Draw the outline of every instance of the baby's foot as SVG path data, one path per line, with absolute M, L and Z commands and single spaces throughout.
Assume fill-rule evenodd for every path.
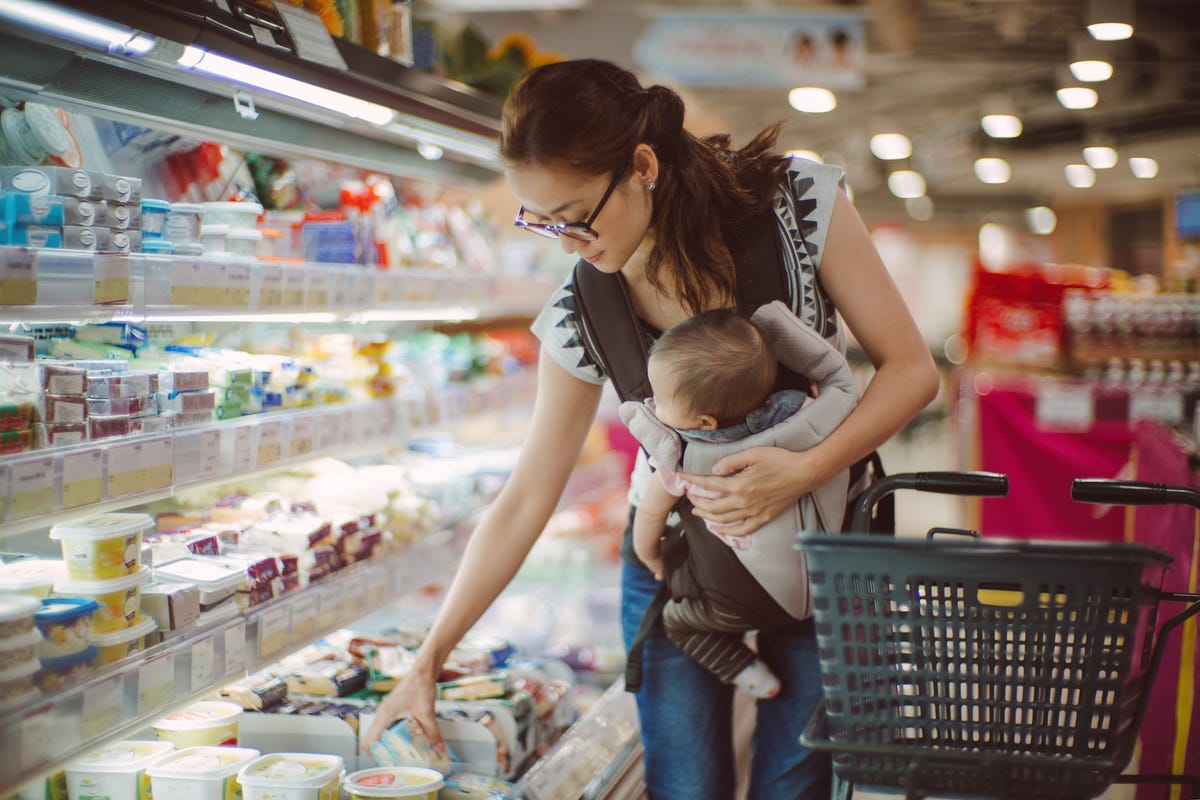
M 747 695 L 755 698 L 764 699 L 775 697 L 780 691 L 780 682 L 763 660 L 757 660 L 737 674 L 734 681 L 738 689 Z

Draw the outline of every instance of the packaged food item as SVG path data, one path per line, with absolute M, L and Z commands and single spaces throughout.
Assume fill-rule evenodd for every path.
M 368 671 L 356 665 L 336 662 L 319 662 L 308 666 L 286 677 L 289 694 L 328 696 L 340 697 L 351 694 L 365 688 L 369 675 Z
M 59 226 L 64 224 L 64 197 L 52 195 L 35 195 L 16 193 L 7 193 L 1 196 L 3 203 L 0 207 L 4 220 L 10 225 L 25 224 Z
M 200 245 L 201 226 L 206 209 L 200 204 L 172 203 L 165 219 L 162 235 L 166 239 L 176 244 L 178 253 L 178 246 L 182 244 Z
M 0 671 L 10 669 L 29 661 L 37 659 L 36 648 L 41 639 L 40 633 L 36 630 L 31 630 L 19 636 L 0 639 Z
M 261 231 L 254 229 L 244 229 L 234 228 L 229 231 L 225 241 L 226 251 L 232 255 L 251 258 L 257 256 L 260 243 L 265 238 Z
M 139 568 L 143 532 L 154 528 L 153 518 L 146 514 L 122 512 L 112 512 L 75 521 L 55 524 L 51 529 L 50 538 L 60 542 L 69 577 L 74 580 L 97 581 L 122 577 L 135 573 Z
M 140 203 L 141 213 L 141 228 L 144 239 L 143 247 L 148 239 L 158 239 L 162 237 L 168 213 L 171 207 L 171 203 L 165 200 L 150 198 L 143 198 Z
M 92 643 L 97 647 L 98 653 L 94 666 L 99 667 L 115 662 L 141 651 L 144 645 L 145 637 L 156 630 L 157 624 L 151 616 L 140 617 L 132 627 L 122 630 L 105 633 L 97 633 L 92 636 Z
M 225 701 L 201 701 L 161 719 L 153 724 L 154 732 L 159 739 L 172 742 L 176 747 L 183 748 L 236 745 L 238 737 L 238 727 L 243 711 L 240 706 Z
M 249 580 L 244 568 L 237 563 L 210 556 L 197 556 L 177 559 L 155 567 L 156 578 L 161 581 L 190 583 L 199 588 L 199 609 L 202 613 L 227 602 L 232 605 L 238 588 Z
M 338 800 L 340 781 L 344 766 L 343 758 L 336 755 L 277 753 L 258 758 L 242 767 L 237 776 L 244 800 Z
M 89 598 L 77 597 L 50 597 L 41 600 L 41 609 L 35 614 L 35 623 L 41 638 L 37 646 L 38 656 L 43 659 L 59 658 L 75 654 L 87 648 L 91 642 L 94 613 L 99 609 L 96 601 Z
M 288 692 L 286 683 L 283 679 L 255 675 L 222 687 L 219 694 L 223 699 L 236 703 L 245 710 L 260 711 L 271 711 L 276 709 L 286 701 Z
M 237 202 L 206 202 L 201 204 L 204 209 L 204 224 L 226 225 L 231 228 L 250 229 L 255 228 L 258 217 L 263 214 L 264 207 L 256 202 L 241 201 Z
M 139 610 L 142 585 L 150 579 L 150 567 L 142 566 L 132 574 L 110 580 L 90 581 L 69 579 L 56 582 L 52 591 L 57 595 L 92 598 L 99 606 L 93 614 L 92 633 L 106 633 L 132 627 L 137 619 Z
M 23 635 L 34 628 L 35 615 L 42 607 L 42 603 L 37 598 L 17 595 L 0 596 L 0 639 L 19 636 Z
M 158 638 L 168 638 L 167 634 L 188 628 L 196 623 L 200 613 L 200 589 L 191 583 L 173 582 L 156 578 L 155 582 L 144 584 L 141 601 L 142 612 L 155 620 L 159 634 Z
M 57 658 L 42 658 L 40 669 L 36 674 L 36 685 L 45 693 L 54 693 L 75 684 L 91 673 L 97 654 L 97 647 L 90 645 L 81 651 Z
M 380 766 L 416 766 L 433 768 L 444 774 L 448 771 L 452 763 L 458 759 L 453 750 L 448 747 L 443 754 L 435 750 L 419 727 L 411 719 L 401 719 L 385 731 L 380 740 L 371 745 L 370 752 Z
M 347 776 L 343 786 L 352 798 L 360 798 L 374 800 L 387 800 L 391 798 L 405 798 L 405 800 L 437 800 L 439 790 L 443 787 L 444 781 L 441 773 L 430 768 L 397 766 L 375 768 L 357 771 Z
M 40 668 L 39 663 L 35 658 L 4 670 L 0 672 L 0 706 L 10 708 L 14 698 L 27 696 L 36 691 L 35 677 L 38 673 Z
M 504 676 L 500 674 L 491 674 L 466 677 L 459 680 L 438 683 L 438 698 L 445 700 L 473 700 L 502 697 L 506 690 L 506 686 Z
M 251 748 L 200 746 L 185 748 L 164 757 L 147 767 L 146 772 L 151 781 L 151 795 L 156 798 L 175 800 L 237 800 L 241 793 L 236 774 L 247 764 L 260 756 L 260 751 Z
M 514 784 L 499 779 L 463 772 L 447 774 L 444 780 L 444 785 L 438 796 L 439 800 L 504 800 Z
M 101 174 L 79 169 L 51 166 L 20 166 L 6 167 L 0 166 L 0 189 L 6 192 L 18 192 L 34 194 L 72 196 L 83 198 L 101 198 L 102 182 Z M 0 113 L 0 123 L 4 116 Z
M 70 800 L 98 800 L 103 797 L 109 800 L 151 800 L 149 779 L 145 774 L 145 768 L 155 761 L 174 751 L 174 746 L 168 742 L 155 741 L 124 740 L 94 751 L 67 765 L 65 769 Z

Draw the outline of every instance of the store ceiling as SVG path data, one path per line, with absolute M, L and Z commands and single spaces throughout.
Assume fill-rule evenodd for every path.
M 632 54 L 637 40 L 661 11 L 739 9 L 748 14 L 784 10 L 859 11 L 866 32 L 865 85 L 861 91 L 837 91 L 838 107 L 828 114 L 802 114 L 787 106 L 787 89 L 679 87 L 689 102 L 692 128 L 703 131 L 726 130 L 742 143 L 771 120 L 785 120 L 784 147 L 814 150 L 846 166 L 857 204 L 869 219 L 906 218 L 905 206 L 886 189 L 887 165 L 870 155 L 868 138 L 885 128 L 907 134 L 914 144 L 909 166 L 924 174 L 937 217 L 975 216 L 1040 204 L 1067 206 L 1101 201 L 1136 202 L 1178 186 L 1200 184 L 1200 2 L 1196 0 L 1137 0 L 1134 38 L 1104 45 L 1113 58 L 1115 76 L 1096 85 L 1100 101 L 1092 110 L 1068 111 L 1055 99 L 1056 76 L 1071 60 L 1072 37 L 1086 36 L 1087 0 L 865 0 L 837 4 L 755 0 L 661 4 L 650 8 L 637 0 L 589 0 L 558 11 L 488 11 L 495 0 L 453 0 L 456 11 L 464 13 L 492 41 L 515 29 L 528 33 L 540 49 L 574 57 L 604 57 L 638 69 Z M 1092 137 L 1109 137 L 1123 157 L 1116 169 L 1098 170 L 1095 187 L 1073 190 L 1064 179 L 1064 165 L 1082 162 L 1081 148 Z M 1024 133 L 1016 140 L 990 140 L 978 125 L 984 97 L 1007 91 L 1024 123 Z M 1011 163 L 1012 179 L 1004 185 L 984 185 L 973 175 L 974 158 L 988 148 Z M 1152 180 L 1135 179 L 1124 160 L 1135 154 L 1158 159 L 1160 175 Z

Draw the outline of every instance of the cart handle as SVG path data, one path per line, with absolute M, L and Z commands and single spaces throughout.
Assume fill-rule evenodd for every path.
M 962 472 L 933 472 L 903 473 L 882 477 L 864 490 L 856 501 L 849 530 L 853 533 L 866 531 L 868 518 L 876 503 L 885 495 L 900 489 L 909 489 L 933 493 L 970 496 L 1005 496 L 1010 488 L 1007 476 L 999 473 L 966 471 Z
M 1071 496 L 1075 501 L 1103 504 L 1136 505 L 1160 505 L 1177 504 L 1190 505 L 1200 510 L 1200 492 L 1188 488 L 1157 483 L 1123 480 L 1088 478 L 1090 479 L 1075 479 L 1071 486 Z

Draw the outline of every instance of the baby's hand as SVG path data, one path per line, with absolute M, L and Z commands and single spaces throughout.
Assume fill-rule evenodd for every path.
M 645 565 L 654 575 L 656 581 L 663 581 L 663 564 L 661 558 L 651 558 L 649 559 L 642 559 Z

